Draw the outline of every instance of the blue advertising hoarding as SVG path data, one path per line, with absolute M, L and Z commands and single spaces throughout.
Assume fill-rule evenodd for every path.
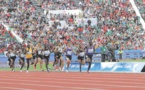
M 101 63 L 99 62 L 95 62 L 93 63 L 92 64 L 90 70 L 92 72 L 141 72 L 143 68 L 145 65 L 145 63 L 140 62 L 138 63 L 133 63 L 135 62 L 132 63 L 128 62 L 130 63 L 118 62 L 105 62 Z M 72 63 L 71 64 L 69 70 L 70 71 L 79 71 L 80 64 L 76 62 Z M 88 67 L 88 66 L 87 62 L 85 65 L 82 65 L 82 71 L 87 71 Z M 66 69 L 66 66 L 65 67 Z

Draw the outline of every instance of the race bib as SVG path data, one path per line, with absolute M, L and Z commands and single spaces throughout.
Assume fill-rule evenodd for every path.
M 42 52 L 40 51 L 38 51 L 38 54 L 42 54 Z
M 25 57 L 25 55 L 23 54 L 21 54 L 21 57 Z
M 46 51 L 44 52 L 45 56 L 48 56 L 50 53 L 50 51 Z
M 67 51 L 67 54 L 70 55 L 72 54 L 72 51 Z
M 83 52 L 82 52 L 78 55 L 83 56 L 86 54 Z
M 88 53 L 92 53 L 93 51 L 93 49 L 88 49 Z
M 10 56 L 15 56 L 15 54 L 13 53 L 11 53 Z
M 27 52 L 27 54 L 32 54 L 29 52 Z

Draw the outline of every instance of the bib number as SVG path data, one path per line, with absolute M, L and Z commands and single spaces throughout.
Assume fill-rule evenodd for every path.
M 82 52 L 78 55 L 83 56 L 84 56 L 84 54 L 86 53 Z
M 44 54 L 46 56 L 48 56 L 50 53 L 50 51 L 45 51 Z
M 88 53 L 92 53 L 93 51 L 93 49 L 88 49 Z
M 67 51 L 67 54 L 70 55 L 72 54 L 72 51 Z
M 25 57 L 25 55 L 23 54 L 21 54 L 21 57 Z
M 38 51 L 38 54 L 42 54 L 42 52 L 40 51 Z

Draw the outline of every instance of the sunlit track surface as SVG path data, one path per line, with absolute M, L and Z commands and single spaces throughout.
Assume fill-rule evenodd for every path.
M 69 73 L 61 72 L 48 72 L 50 73 L 44 72 L 28 72 L 30 73 L 22 72 L 23 73 L 18 72 L 0 71 L 0 90 L 145 90 L 145 74 L 143 73 L 107 73 L 103 72 L 89 73 L 70 72 Z

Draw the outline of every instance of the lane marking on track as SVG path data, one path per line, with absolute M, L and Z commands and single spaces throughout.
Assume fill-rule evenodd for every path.
M 42 84 L 44 85 L 40 84 L 34 84 L 22 83 L 18 83 L 12 82 L 14 83 L 4 82 L 0 82 L 2 84 L 12 84 L 17 85 L 15 84 L 19 85 L 23 85 L 32 86 L 37 86 L 46 87 L 50 88 L 49 87 L 57 88 L 61 88 L 65 89 L 63 88 L 67 89 L 65 88 L 70 89 L 74 89 L 87 90 L 104 90 L 104 89 L 90 88 L 77 87 L 73 87 L 69 86 L 70 87 L 65 86 L 65 83 L 64 86 L 60 85 L 62 86 L 56 85 L 51 85 L 47 84 L 49 85 Z
M 36 90 L 34 89 L 30 89 L 20 88 L 10 87 L 0 86 L 0 89 L 5 89 L 18 90 Z
M 123 77 L 116 77 L 118 78 L 111 76 L 113 77 L 106 77 L 108 76 L 104 77 L 98 76 L 99 77 L 95 76 L 95 77 L 92 76 L 87 79 L 92 80 L 115 80 L 113 81 L 119 80 L 123 81 L 124 80 L 131 80 L 137 82 L 138 81 L 139 82 L 144 81 L 145 77 L 143 78 L 134 78 L 136 77 L 128 78 L 124 78 L 125 76 Z M 69 79 L 75 79 L 73 80 L 80 79 L 83 81 L 83 80 L 85 76 L 81 75 L 83 76 L 79 75 L 81 76 L 73 76 L 69 75 L 71 76 L 65 76 L 64 78 L 64 75 L 52 75 L 44 76 L 46 75 L 41 76 L 42 77 L 41 78 L 37 78 L 38 77 L 40 77 L 40 76 L 39 74 L 39 76 L 35 76 L 31 75 L 31 76 L 36 77 L 36 78 L 37 79 L 41 79 L 52 78 L 59 78 L 60 80 L 60 78 L 64 79 L 68 79 L 66 78 L 69 77 Z M 30 75 L 27 76 L 24 75 L 24 77 L 23 74 L 21 75 L 11 75 L 11 77 L 21 78 L 22 75 L 23 77 L 26 78 L 28 77 L 29 79 Z M 3 75 L 1 76 L 0 74 L 0 77 L 6 78 L 10 76 Z M 132 77 L 130 76 L 126 76 L 127 77 Z
M 54 75 L 58 74 L 63 75 L 63 74 L 68 75 L 75 75 L 73 76 L 80 75 L 86 75 L 84 76 L 91 75 L 100 75 L 105 76 L 109 75 L 110 76 L 114 75 L 114 77 L 119 77 L 128 75 L 131 76 L 144 76 L 144 74 L 130 74 L 122 73 L 118 74 L 108 73 L 89 73 L 91 74 L 85 73 L 64 73 L 66 72 L 62 73 L 60 72 L 56 73 L 50 72 L 51 73 L 44 72 L 31 72 L 27 73 L 23 72 L 22 73 L 18 72 L 9 72 L 11 73 L 6 72 L 2 72 L 1 74 L 0 72 L 0 75 L 5 75 L 5 73 L 14 75 L 15 74 L 21 74 L 27 75 L 32 74 L 39 75 L 41 73 L 41 74 L 50 75 L 54 74 Z M 141 78 L 143 77 L 139 77 L 137 78 Z M 26 74 L 24 74 L 24 73 L 25 73 Z
M 99 79 L 99 78 L 96 80 L 95 81 L 96 77 L 94 80 L 86 80 L 80 79 L 82 80 L 73 79 L 69 79 L 61 78 L 63 79 L 59 78 L 60 79 L 56 78 L 49 78 L 48 77 L 49 81 L 39 81 L 42 80 L 46 80 L 46 78 L 40 78 L 30 77 L 32 78 L 24 77 L 10 77 L 12 78 L 5 77 L 1 77 L 0 80 L 16 80 L 20 79 L 22 81 L 27 81 L 27 79 L 30 80 L 35 80 L 36 83 L 37 81 L 40 82 L 46 82 L 44 83 L 51 81 L 56 81 L 57 84 L 57 81 L 61 81 L 62 80 L 66 82 L 73 81 L 77 82 L 78 81 L 83 82 L 87 81 L 85 82 L 98 83 L 104 82 L 105 79 L 105 82 L 110 83 L 123 84 L 131 84 L 140 85 L 144 85 L 145 83 L 144 84 L 145 81 L 140 83 L 141 82 L 136 82 L 136 83 L 132 81 L 122 81 L 113 79 L 107 80 L 106 79 L 108 78 L 101 80 L 103 79 Z
M 136 85 L 133 85 L 131 86 L 131 85 L 118 85 L 118 84 L 116 85 L 114 83 L 117 83 L 117 82 L 114 82 L 113 85 L 112 84 L 107 84 L 111 82 L 106 83 L 106 84 L 99 84 L 99 83 L 95 83 L 94 85 L 93 83 L 77 83 L 77 82 L 73 82 L 72 84 L 71 80 L 69 80 L 69 83 L 68 82 L 64 82 L 62 78 L 62 81 L 60 81 L 58 80 L 57 82 L 52 80 L 52 81 L 46 81 L 45 83 L 55 83 L 55 84 L 57 83 L 57 84 L 64 84 L 65 85 L 66 83 L 71 85 L 73 84 L 73 85 L 82 85 L 83 86 L 83 85 L 91 85 L 91 86 L 97 86 L 97 85 L 103 86 L 104 87 L 144 88 L 145 89 L 144 83 L 143 86 L 136 86 Z M 16 80 L 16 79 L 4 79 L 9 81 L 12 81 L 15 82 L 15 81 L 24 81 L 24 82 L 27 81 L 27 82 L 31 82 L 34 83 L 34 82 L 36 83 L 39 82 L 40 83 L 40 82 L 44 82 L 44 81 L 32 81 L 32 80 Z M 30 84 L 30 85 L 38 85 L 39 86 L 42 86 L 38 84 Z M 21 83 L 21 84 L 25 84 L 25 83 Z M 3 80 L 3 79 L 0 79 L 0 80 Z M 99 80 L 98 82 L 100 82 Z M 1 84 L 2 82 L 0 82 Z M 20 84 L 20 83 L 17 83 Z M 45 79 L 46 80 L 46 79 Z M 105 83 L 105 82 L 104 82 Z M 29 84 L 28 84 L 29 85 Z M 44 84 L 43 85 L 44 85 Z

